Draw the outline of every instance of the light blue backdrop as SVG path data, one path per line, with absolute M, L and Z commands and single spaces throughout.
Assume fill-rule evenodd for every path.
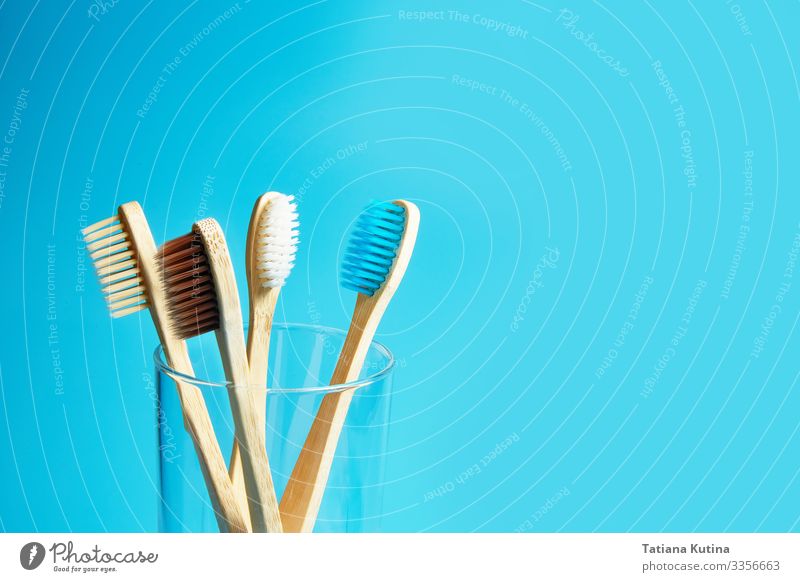
M 254 197 L 271 188 L 299 195 L 303 239 L 297 267 L 282 297 L 279 320 L 346 326 L 353 297 L 336 286 L 342 233 L 369 199 L 404 196 L 420 205 L 423 221 L 416 256 L 378 334 L 399 358 L 386 490 L 385 528 L 403 531 L 800 531 L 798 333 L 800 223 L 799 170 L 798 3 L 674 2 L 368 2 L 88 2 L 6 2 L 0 4 L 0 219 L 5 258 L 0 376 L 0 528 L 9 531 L 138 531 L 156 528 L 156 461 L 150 352 L 157 341 L 146 317 L 110 322 L 77 237 L 80 226 L 111 215 L 119 202 L 140 199 L 160 241 L 183 233 L 196 218 L 214 215 L 224 226 L 241 276 L 247 222 Z

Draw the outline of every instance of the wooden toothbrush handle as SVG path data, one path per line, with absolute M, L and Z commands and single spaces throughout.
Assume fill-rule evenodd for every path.
M 192 439 L 211 503 L 216 516 L 220 532 L 241 533 L 250 531 L 249 524 L 243 516 L 230 479 L 201 391 L 197 387 L 176 379 L 177 388 L 186 427 Z M 184 374 L 194 376 L 185 343 L 181 341 L 175 341 L 169 348 L 165 345 L 165 352 L 170 366 Z
M 264 431 L 259 422 L 260 415 L 252 413 L 257 404 L 257 397 L 245 383 L 229 389 L 231 405 L 240 455 L 253 532 L 270 532 L 274 533 L 282 531 L 280 517 L 264 441 Z
M 257 393 L 257 403 L 256 412 L 261 416 L 259 421 L 261 428 L 266 426 L 266 395 L 268 360 L 272 322 L 276 303 L 280 289 L 274 288 L 264 292 L 263 299 L 255 300 L 251 297 L 247 347 L 247 355 L 249 367 L 249 385 L 253 387 L 263 386 L 264 390 Z M 245 516 L 249 519 L 249 510 L 240 449 L 238 442 L 234 440 L 229 462 L 229 475 Z M 270 487 L 274 492 L 273 482 L 269 473 Z M 277 505 L 272 511 L 273 515 L 278 515 Z
M 228 464 L 228 472 L 230 480 L 242 514 L 248 523 L 253 523 L 251 519 L 242 463 L 242 458 L 239 445 L 234 435 L 233 443 Z
M 285 532 L 294 533 L 312 532 L 320 507 L 336 448 L 353 394 L 353 390 L 327 394 L 322 401 L 282 497 L 280 507 L 282 524 Z
M 280 503 L 281 518 L 285 532 L 312 532 L 327 483 L 337 446 L 348 410 L 356 388 L 327 394 L 322 401 L 294 467 Z M 330 385 L 341 384 L 357 380 L 386 303 L 359 293 L 350 327 L 338 360 Z

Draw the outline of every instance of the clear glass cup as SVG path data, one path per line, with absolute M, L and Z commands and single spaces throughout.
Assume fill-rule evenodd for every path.
M 344 331 L 314 325 L 276 324 L 272 329 L 269 362 L 266 419 L 266 442 L 277 495 L 280 499 L 322 398 L 329 392 L 352 389 L 354 394 L 340 438 L 314 532 L 380 532 L 386 448 L 389 434 L 389 420 L 394 359 L 390 351 L 378 342 L 371 343 L 359 381 L 327 387 L 346 336 Z M 160 345 L 154 353 L 158 397 L 157 406 L 161 500 L 159 510 L 159 529 L 163 532 L 217 532 L 218 528 L 191 439 L 184 428 L 175 379 L 194 384 L 202 393 L 223 454 L 229 460 L 233 442 L 233 426 L 228 397 L 229 384 L 225 382 L 215 334 L 210 333 L 188 341 L 188 348 L 196 377 L 185 376 L 168 367 Z

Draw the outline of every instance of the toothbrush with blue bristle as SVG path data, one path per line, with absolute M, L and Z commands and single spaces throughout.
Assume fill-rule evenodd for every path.
M 372 204 L 358 218 L 343 259 L 341 273 L 342 286 L 357 293 L 356 304 L 349 329 L 330 383 L 336 385 L 358 380 L 367 352 L 384 312 L 403 277 L 413 252 L 419 224 L 419 211 L 415 204 L 402 200 Z M 281 521 L 285 532 L 312 532 L 321 503 L 337 445 L 352 397 L 356 388 L 327 394 L 323 399 L 291 475 L 280 503 Z

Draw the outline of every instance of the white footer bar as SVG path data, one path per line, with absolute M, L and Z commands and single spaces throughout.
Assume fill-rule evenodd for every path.
M 212 535 L 122 534 L 1 534 L 0 539 L 0 580 L 90 579 L 95 580 L 161 580 L 173 575 L 183 582 L 191 582 L 187 576 L 233 582 L 236 577 L 269 581 L 308 580 L 312 579 L 380 582 L 398 580 L 417 582 L 464 579 L 557 581 L 630 580 L 712 580 L 771 581 L 800 580 L 800 534 L 424 534 L 336 535 Z

